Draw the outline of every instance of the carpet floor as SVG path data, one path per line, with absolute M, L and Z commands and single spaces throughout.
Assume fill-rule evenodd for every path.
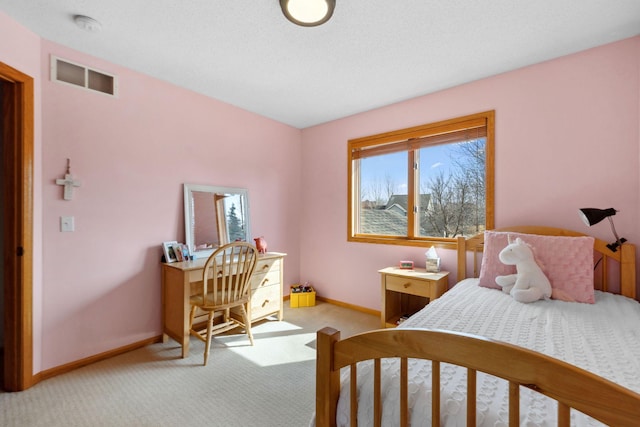
M 5 427 L 110 426 L 247 426 L 302 427 L 308 425 L 314 411 L 315 399 L 315 331 L 328 325 L 340 330 L 343 337 L 380 327 L 379 317 L 318 301 L 317 306 L 291 309 L 286 301 L 284 321 L 268 319 L 257 323 L 252 328 L 255 343 L 253 347 L 240 329 L 213 339 L 208 365 L 202 367 L 204 344 L 192 337 L 189 356 L 182 360 L 180 346 L 174 341 L 150 345 L 46 380 L 25 391 L 14 393 L 0 392 L 0 425 Z

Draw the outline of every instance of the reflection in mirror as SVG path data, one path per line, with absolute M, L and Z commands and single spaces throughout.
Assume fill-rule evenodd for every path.
M 192 184 L 184 184 L 185 234 L 186 243 L 189 247 L 192 254 L 197 258 L 207 257 L 219 246 L 235 241 L 249 241 L 250 232 L 249 223 L 248 195 L 246 189 L 239 188 L 221 187 Z

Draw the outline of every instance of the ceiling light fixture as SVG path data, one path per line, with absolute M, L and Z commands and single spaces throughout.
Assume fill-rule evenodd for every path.
M 307 27 L 318 26 L 328 21 L 331 17 L 335 8 L 335 0 L 280 0 L 280 5 L 283 13 L 288 20 L 295 24 Z
M 96 20 L 90 17 L 81 15 L 74 16 L 74 21 L 78 27 L 86 31 L 91 32 L 97 32 L 101 31 L 102 27 L 100 23 Z

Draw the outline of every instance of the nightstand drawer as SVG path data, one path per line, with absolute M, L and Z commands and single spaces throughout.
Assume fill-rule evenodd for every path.
M 400 277 L 388 275 L 386 277 L 386 289 L 389 290 L 418 296 L 429 297 L 430 293 L 430 289 L 429 289 L 431 282 L 423 279 L 414 279 L 406 277 Z

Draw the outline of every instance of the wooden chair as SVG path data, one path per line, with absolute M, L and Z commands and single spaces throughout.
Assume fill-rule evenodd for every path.
M 190 333 L 206 343 L 204 358 L 204 365 L 207 364 L 212 336 L 225 332 L 240 326 L 244 327 L 252 346 L 251 320 L 247 317 L 247 311 L 250 295 L 250 283 L 257 259 L 257 249 L 252 245 L 245 242 L 235 242 L 219 247 L 208 259 L 204 266 L 202 286 L 190 299 L 191 308 L 190 315 Z M 200 330 L 194 330 L 194 319 L 198 309 L 208 313 L 207 328 Z M 232 308 L 237 308 L 241 313 L 242 321 L 233 318 L 230 313 Z M 214 318 L 218 317 L 222 312 L 222 322 L 214 325 Z

